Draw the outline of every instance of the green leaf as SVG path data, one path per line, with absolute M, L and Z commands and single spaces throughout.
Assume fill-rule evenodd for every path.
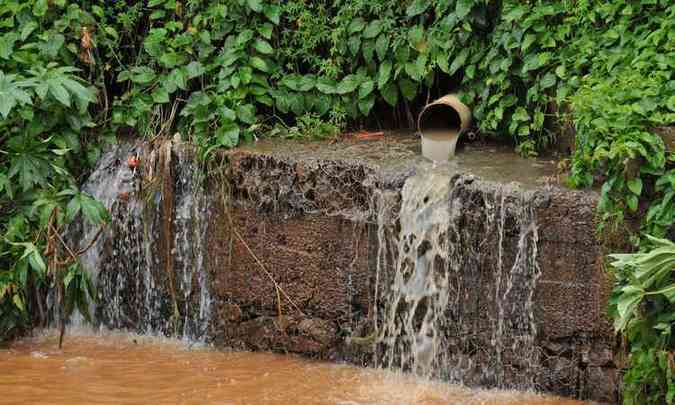
M 49 4 L 48 0 L 36 0 L 33 6 L 33 14 L 38 17 L 43 17 L 46 13 L 48 9 L 49 5 Z
M 301 91 L 306 92 L 311 90 L 315 87 L 316 81 L 315 76 L 313 75 L 304 75 L 299 78 L 298 85 L 298 90 Z
M 59 80 L 50 80 L 48 88 L 49 88 L 49 93 L 58 101 L 65 106 L 70 107 L 71 103 L 70 94 L 62 84 Z
M 18 35 L 14 32 L 10 32 L 0 36 L 0 58 L 5 59 L 10 59 L 13 52 L 13 48 L 15 43 L 18 39 Z
M 160 86 L 153 91 L 152 96 L 153 102 L 159 104 L 167 103 L 170 101 L 169 96 L 169 94 L 167 90 L 164 86 Z
M 264 13 L 267 19 L 269 19 L 273 24 L 278 25 L 280 22 L 281 9 L 278 5 L 274 4 L 269 4 L 271 5 L 266 5 L 264 9 Z
M 131 71 L 131 80 L 135 83 L 142 84 L 146 84 L 151 82 L 155 79 L 156 75 L 153 69 L 143 66 L 141 67 L 134 67 Z
M 225 106 L 223 106 L 221 110 L 221 114 L 224 120 L 234 122 L 236 119 L 236 112 L 231 109 Z
M 192 79 L 202 75 L 205 73 L 205 70 L 201 63 L 197 61 L 192 61 L 186 66 L 187 80 Z
M 359 110 L 363 115 L 367 116 L 370 112 L 375 102 L 375 97 L 372 93 L 371 95 L 358 101 L 358 106 Z
M 266 41 L 261 39 L 256 39 L 253 46 L 255 50 L 261 53 L 262 54 L 268 55 L 273 53 L 273 49 L 271 45 Z
M 250 125 L 256 122 L 256 118 L 255 114 L 256 110 L 252 104 L 245 104 L 247 105 L 242 105 L 238 107 L 237 111 L 237 115 L 240 120 L 245 123 Z
M 635 178 L 630 180 L 626 183 L 630 191 L 637 196 L 640 196 L 642 189 L 642 182 L 641 178 Z
M 13 300 L 12 300 L 14 304 L 21 312 L 25 312 L 25 307 L 22 299 L 19 294 L 14 294 L 13 296 Z
M 290 74 L 283 77 L 280 83 L 285 86 L 294 91 L 299 91 L 300 87 L 300 82 L 301 76 L 297 74 Z
M 258 32 L 265 38 L 269 40 L 272 36 L 273 31 L 273 27 L 270 23 L 266 23 L 259 27 L 258 28 Z
M 352 20 L 348 28 L 349 35 L 350 34 L 354 34 L 360 32 L 364 29 L 366 23 L 364 19 L 360 17 L 357 17 Z
M 255 56 L 250 58 L 250 65 L 254 68 L 263 72 L 267 73 L 269 72 L 269 68 L 266 62 L 262 58 Z
M 337 94 L 343 95 L 355 91 L 361 82 L 359 76 L 352 74 L 342 79 L 342 80 L 337 86 L 336 90 Z
M 626 200 L 628 208 L 632 211 L 634 212 L 637 211 L 638 205 L 638 199 L 636 195 L 629 195 Z
M 369 80 L 362 82 L 359 88 L 359 99 L 363 99 L 371 94 L 374 89 L 375 85 L 375 84 L 373 80 Z
M 260 0 L 247 0 L 247 4 L 250 9 L 258 13 L 263 11 L 262 1 Z
M 323 77 L 317 78 L 316 88 L 321 92 L 325 94 L 337 94 L 337 82 L 329 78 Z
M 540 84 L 540 89 L 543 90 L 547 89 L 555 85 L 557 80 L 556 79 L 556 75 L 551 72 L 549 72 L 541 79 Z
M 428 0 L 415 0 L 407 7 L 406 12 L 407 17 L 412 17 L 416 16 L 425 12 L 428 7 L 430 3 Z
M 469 48 L 465 47 L 458 55 L 453 61 L 451 65 L 450 66 L 448 74 L 452 75 L 456 72 L 462 67 L 464 66 L 469 55 Z
M 363 32 L 363 37 L 367 39 L 375 38 L 378 34 L 379 35 L 383 28 L 382 21 L 380 20 L 372 20 L 367 26 Z
M 465 18 L 471 11 L 473 7 L 474 1 L 475 0 L 457 0 L 455 14 L 456 12 L 456 17 L 461 20 Z
M 20 37 L 21 41 L 25 41 L 36 28 L 38 28 L 38 24 L 34 21 L 30 21 L 25 24 L 22 26 Z
M 389 43 L 389 37 L 386 35 L 380 35 L 377 39 L 375 46 L 376 51 L 379 59 L 380 61 L 384 61 L 386 57 L 388 49 Z
M 358 35 L 354 35 L 349 38 L 348 42 L 348 46 L 350 51 L 353 56 L 358 56 L 358 52 L 360 48 L 361 42 L 360 36 Z
M 2 71 L 0 71 L 0 113 L 5 120 L 13 108 L 18 104 L 22 105 L 33 104 L 30 95 L 21 88 L 28 86 L 26 85 L 29 83 L 14 80 L 16 76 L 12 75 L 4 75 Z
M 402 78 L 404 79 L 399 80 L 399 86 L 402 94 L 407 100 L 411 101 L 415 98 L 417 90 L 417 85 L 412 81 L 406 78 Z
M 389 105 L 393 107 L 397 105 L 398 99 L 398 89 L 395 83 L 390 82 L 382 89 L 380 91 L 384 99 Z
M 220 146 L 229 147 L 227 148 L 235 147 L 239 143 L 239 139 L 240 129 L 235 123 L 229 123 L 231 124 L 224 125 L 218 128 L 215 133 L 218 142 Z
M 618 316 L 615 320 L 615 330 L 619 331 L 623 331 L 628 323 L 634 315 L 639 303 L 640 303 L 644 296 L 644 291 L 638 287 L 632 286 L 627 286 L 622 289 L 617 305 Z
M 385 61 L 380 65 L 378 73 L 378 89 L 382 89 L 387 83 L 389 80 L 391 74 L 392 68 L 392 63 L 389 61 Z

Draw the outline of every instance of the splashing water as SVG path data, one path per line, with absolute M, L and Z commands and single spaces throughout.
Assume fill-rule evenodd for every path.
M 448 301 L 448 256 L 447 233 L 450 221 L 450 212 L 448 203 L 450 176 L 444 169 L 433 169 L 418 174 L 408 179 L 403 188 L 399 219 L 400 229 L 397 249 L 396 270 L 385 306 L 384 324 L 379 339 L 387 346 L 382 360 L 389 368 L 394 365 L 413 370 L 418 375 L 431 376 L 438 367 L 441 356 L 442 339 L 439 334 L 444 312 Z
M 512 186 L 495 185 L 490 199 L 472 190 L 474 178 L 455 174 L 449 166 L 421 165 L 414 176 L 407 179 L 403 188 L 398 215 L 387 214 L 387 210 L 395 210 L 397 206 L 390 204 L 386 207 L 383 199 L 375 200 L 378 220 L 378 257 L 377 280 L 384 313 L 376 322 L 377 341 L 376 364 L 384 368 L 399 367 L 421 376 L 442 378 L 457 382 L 535 390 L 537 371 L 541 366 L 534 319 L 533 295 L 540 271 L 537 262 L 537 246 L 538 238 L 534 205 L 529 194 L 515 191 Z M 393 244 L 395 248 L 391 255 L 386 254 Z M 393 277 L 385 276 L 392 271 Z
M 157 149 L 150 150 L 143 144 L 122 143 L 113 147 L 103 155 L 83 189 L 104 204 L 111 214 L 112 222 L 99 240 L 82 258 L 82 264 L 98 291 L 97 304 L 93 309 L 97 323 L 116 328 L 127 328 L 143 333 L 157 333 L 181 335 L 191 339 L 205 339 L 210 318 L 211 302 L 205 260 L 205 244 L 208 226 L 207 215 L 211 199 L 204 191 L 197 162 L 185 147 L 166 142 Z M 126 163 L 129 156 L 140 156 L 143 169 L 130 167 Z M 96 227 L 84 226 L 83 245 L 98 231 Z

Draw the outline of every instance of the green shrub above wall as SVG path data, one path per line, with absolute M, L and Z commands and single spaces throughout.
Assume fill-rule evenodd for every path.
M 243 140 L 277 133 L 288 137 L 331 136 L 347 126 L 362 126 L 396 118 L 399 125 L 408 122 L 419 105 L 450 90 L 459 90 L 472 109 L 481 132 L 512 142 L 521 155 L 532 156 L 556 141 L 556 129 L 566 124 L 576 130 L 576 148 L 571 158 L 570 183 L 577 187 L 603 185 L 599 211 L 605 224 L 615 232 L 626 227 L 625 217 L 638 217 L 642 228 L 632 230 L 634 245 L 648 251 L 653 243 L 642 234 L 666 237 L 675 219 L 675 159 L 652 129 L 675 123 L 675 7 L 670 0 L 614 1 L 361 0 L 275 1 L 251 0 L 5 0 L 0 5 L 0 232 L 0 334 L 27 325 L 35 311 L 31 298 L 54 278 L 48 271 L 49 258 L 43 257 L 50 222 L 59 228 L 81 214 L 97 224 L 106 218 L 102 207 L 77 189 L 83 177 L 99 156 L 100 148 L 116 134 L 132 132 L 145 137 L 181 135 L 197 144 L 206 159 L 215 148 L 236 146 Z M 63 269 L 58 279 L 79 279 L 85 278 L 75 265 Z M 635 346 L 672 354 L 672 341 Z M 625 276 L 617 281 L 617 300 L 630 280 Z M 86 281 L 77 284 L 78 297 L 86 297 Z

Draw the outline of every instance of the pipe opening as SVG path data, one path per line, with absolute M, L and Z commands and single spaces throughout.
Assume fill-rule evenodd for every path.
M 452 94 L 449 94 L 443 97 L 426 106 L 418 118 L 418 130 L 422 137 L 422 154 L 427 158 L 434 161 L 446 161 L 454 156 L 457 143 L 461 131 L 469 127 L 471 119 L 471 112 L 469 108 L 461 102 L 457 96 Z
M 419 127 L 418 130 L 423 134 L 430 132 L 435 132 L 444 131 L 458 133 L 462 126 L 461 118 L 458 112 L 451 106 L 440 104 L 432 104 L 425 109 L 420 117 Z

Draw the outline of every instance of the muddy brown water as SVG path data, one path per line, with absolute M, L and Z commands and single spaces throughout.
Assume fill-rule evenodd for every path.
M 422 155 L 432 161 L 439 162 L 443 162 L 447 161 L 455 156 L 455 151 L 458 138 L 458 130 L 436 129 L 425 131 L 422 137 Z
M 62 350 L 57 349 L 57 334 L 49 333 L 16 342 L 8 349 L 0 349 L 0 404 L 287 404 L 339 404 L 350 405 L 369 404 L 524 404 L 579 404 L 577 401 L 526 393 L 492 390 L 475 390 L 460 386 L 428 381 L 397 373 L 351 366 L 308 361 L 294 356 L 259 353 L 217 351 L 207 347 L 200 347 L 176 340 L 110 332 L 100 333 L 80 333 L 67 336 Z
M 419 164 L 430 164 L 423 156 L 419 135 L 409 131 L 387 131 L 381 139 L 369 140 L 360 140 L 347 137 L 338 141 L 291 141 L 284 139 L 263 139 L 256 142 L 246 144 L 234 151 L 269 154 L 283 158 L 305 160 L 309 159 L 324 160 L 358 160 L 370 165 L 379 167 L 381 171 L 390 171 L 395 172 Z M 451 171 L 476 175 L 486 180 L 503 183 L 516 182 L 525 188 L 534 188 L 547 184 L 556 176 L 558 163 L 556 159 L 544 157 L 529 159 L 520 158 L 514 151 L 512 146 L 505 145 L 465 143 L 457 146 L 454 157 L 448 162 L 442 163 Z M 446 161 L 442 148 L 435 148 L 433 160 Z M 431 133 L 432 137 L 448 136 L 446 130 L 442 135 Z

